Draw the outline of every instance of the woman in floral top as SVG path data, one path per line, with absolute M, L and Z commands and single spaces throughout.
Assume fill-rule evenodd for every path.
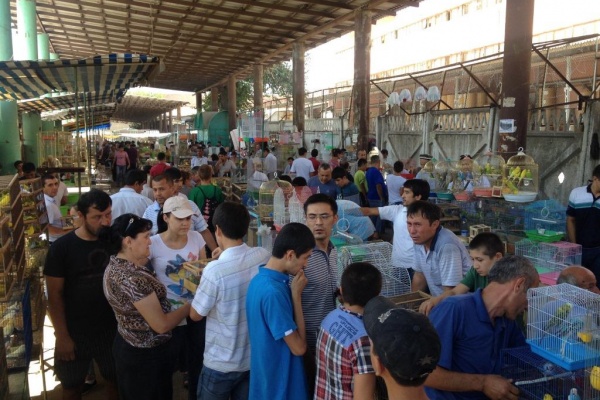
M 190 308 L 189 302 L 172 312 L 166 296 L 166 287 L 145 267 L 149 254 L 151 221 L 131 214 L 124 214 L 116 219 L 111 228 L 112 240 L 118 252 L 116 256 L 112 256 L 104 274 L 104 289 L 105 295 L 114 311 L 118 324 L 118 330 L 113 347 L 118 380 L 118 387 L 121 398 L 132 400 L 162 400 L 172 398 L 172 375 L 177 357 L 179 340 L 173 338 L 172 330 L 189 314 Z

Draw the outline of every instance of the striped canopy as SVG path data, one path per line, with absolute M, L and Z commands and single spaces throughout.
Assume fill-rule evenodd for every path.
M 143 84 L 154 71 L 160 72 L 159 66 L 160 62 L 159 58 L 145 55 L 121 54 L 109 54 L 78 60 L 30 61 L 14 61 L 0 62 L 0 100 L 20 100 L 37 98 L 54 91 L 63 92 L 87 92 L 104 93 L 124 89 Z
M 49 97 L 18 101 L 18 107 L 20 112 L 46 112 L 55 110 L 75 108 L 75 94 L 72 93 L 54 97 Z M 117 91 L 111 91 L 102 93 L 98 92 L 92 93 L 79 93 L 78 98 L 78 105 L 81 109 L 84 105 L 91 108 L 97 105 L 116 102 Z

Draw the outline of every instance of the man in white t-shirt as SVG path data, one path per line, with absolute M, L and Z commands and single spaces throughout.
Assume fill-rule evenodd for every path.
M 403 204 L 374 208 L 364 207 L 360 209 L 363 215 L 370 216 L 379 216 L 383 220 L 393 221 L 393 239 L 392 262 L 394 267 L 399 267 L 408 269 L 414 267 L 414 243 L 408 232 L 407 225 L 407 207 L 416 201 L 421 200 L 428 200 L 430 190 L 429 185 L 426 181 L 417 179 L 408 180 L 404 183 L 402 196 Z
M 308 183 L 311 173 L 315 172 L 312 162 L 306 157 L 307 153 L 307 149 L 301 146 L 298 150 L 299 157 L 293 161 L 290 171 L 290 173 L 295 174 L 296 177 L 300 176 L 305 178 Z
M 62 206 L 62 205 L 66 205 L 68 200 L 68 189 L 65 183 L 63 182 L 59 179 L 57 195 L 54 198 L 57 205 Z
M 58 191 L 58 180 L 54 175 L 47 174 L 42 177 L 43 190 L 48 219 L 48 230 L 49 242 L 52 243 L 62 236 L 67 233 L 71 229 L 63 229 L 62 216 L 59 208 L 54 198 Z
M 400 175 L 403 173 L 404 165 L 402 161 L 396 161 L 393 166 L 393 174 L 388 174 L 386 178 L 386 184 L 388 189 L 388 193 L 389 199 L 388 201 L 390 205 L 397 205 L 404 203 L 401 196 L 404 185 L 404 183 L 408 180 Z
M 204 365 L 199 379 L 198 390 L 199 398 L 216 398 L 213 394 L 214 384 L 213 375 L 219 375 L 219 398 L 247 398 L 249 385 L 250 355 L 250 347 L 246 314 L 246 296 L 249 283 L 258 272 L 258 267 L 269 260 L 271 254 L 266 249 L 248 247 L 242 240 L 248 229 L 250 217 L 246 208 L 240 204 L 226 201 L 218 206 L 213 217 L 217 242 L 222 252 L 217 260 L 210 262 L 203 271 L 201 280 L 192 303 L 190 317 L 197 321 L 206 318 L 206 332 L 204 358 Z
M 144 214 L 145 211 L 153 202 L 147 197 L 140 194 L 142 190 L 143 186 L 146 182 L 146 174 L 143 170 L 133 169 L 126 173 L 125 180 L 125 186 L 111 196 L 112 204 L 112 222 L 121 215 L 128 213 L 131 213 L 140 217 Z
M 272 153 L 270 149 L 268 147 L 264 149 L 264 171 L 267 175 L 269 179 L 273 179 L 275 171 L 276 173 L 277 171 L 277 160 L 276 156 Z

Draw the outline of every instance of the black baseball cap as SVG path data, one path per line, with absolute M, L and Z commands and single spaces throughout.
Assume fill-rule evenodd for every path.
M 365 306 L 363 318 L 366 330 L 373 344 L 375 352 L 385 367 L 395 379 L 410 381 L 426 378 L 436 367 L 440 357 L 441 345 L 437 332 L 426 316 L 411 310 L 399 308 L 390 300 L 380 295 L 370 300 Z

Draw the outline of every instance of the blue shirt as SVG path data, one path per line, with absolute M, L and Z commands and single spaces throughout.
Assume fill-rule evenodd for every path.
M 288 285 L 289 276 L 280 272 L 265 268 L 261 264 L 258 274 L 252 280 L 248 288 L 246 303 L 246 309 L 251 349 L 251 366 L 249 399 L 259 400 L 274 399 L 306 400 L 308 396 L 307 384 L 305 376 L 302 357 L 293 355 L 283 338 L 297 330 L 294 316 L 291 292 Z
M 365 173 L 366 177 L 368 190 L 367 193 L 367 199 L 372 200 L 383 200 L 385 199 L 380 199 L 379 195 L 377 191 L 377 184 L 381 184 L 382 189 L 384 196 L 386 192 L 386 186 L 384 181 L 383 176 L 379 170 L 374 167 L 369 167 Z
M 475 292 L 458 296 L 448 297 L 432 310 L 429 317 L 440 338 L 441 344 L 441 353 L 438 365 L 448 370 L 473 374 L 501 374 L 501 350 L 525 345 L 525 339 L 516 322 L 503 317 L 496 317 L 493 325 L 482 298 L 482 289 Z M 450 392 L 433 389 L 425 387 L 427 394 L 431 400 L 488 399 L 482 392 Z
M 320 181 L 318 176 L 313 176 L 308 180 L 307 184 L 313 191 L 315 194 L 318 187 L 320 193 L 323 193 L 335 200 L 337 196 L 337 192 L 338 188 L 333 179 L 331 179 L 326 183 L 324 184 Z
M 358 187 L 354 183 L 350 182 L 346 186 L 337 188 L 337 199 L 348 200 L 360 205 L 360 197 Z

